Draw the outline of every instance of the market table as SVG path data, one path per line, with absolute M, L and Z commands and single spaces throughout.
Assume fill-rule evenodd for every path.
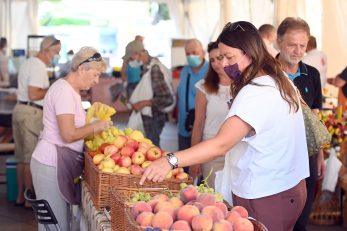
M 111 224 L 109 219 L 106 215 L 104 211 L 97 210 L 94 206 L 93 202 L 92 201 L 90 193 L 84 181 L 82 183 L 82 205 L 81 226 L 81 230 L 105 231 L 111 231 Z

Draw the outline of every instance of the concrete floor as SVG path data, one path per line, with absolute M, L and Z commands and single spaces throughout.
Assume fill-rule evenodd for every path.
M 0 177 L 2 174 L 2 179 L 0 179 L 0 231 L 32 231 L 37 230 L 37 226 L 35 218 L 32 211 L 21 207 L 15 207 L 13 202 L 9 202 L 6 198 L 6 185 L 4 182 L 3 175 L 5 167 L 5 161 L 8 156 L 0 155 Z M 175 151 L 177 150 L 177 135 L 176 124 L 172 122 L 168 122 L 165 127 L 161 137 L 161 147 L 166 150 Z M 347 230 L 340 225 L 334 226 L 315 226 L 311 225 L 308 227 L 308 231 L 340 231 Z M 114 118 L 115 125 L 124 128 L 126 124 L 128 113 L 118 113 Z

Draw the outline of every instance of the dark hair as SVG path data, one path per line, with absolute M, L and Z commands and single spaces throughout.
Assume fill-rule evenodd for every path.
M 219 77 L 215 70 L 212 67 L 210 61 L 208 71 L 205 77 L 205 81 L 204 85 L 208 93 L 217 93 L 219 88 Z M 210 52 L 213 50 L 218 49 L 218 42 L 210 42 L 208 45 L 207 51 Z
M 264 24 L 260 26 L 258 30 L 261 36 L 265 36 L 270 34 L 271 32 L 275 32 L 275 27 L 273 25 L 269 24 Z
M 314 36 L 310 36 L 307 46 L 307 47 L 312 48 L 317 48 L 317 44 L 316 39 Z
M 243 87 L 249 84 L 255 84 L 252 81 L 260 71 L 272 77 L 278 87 L 282 97 L 289 105 L 291 109 L 298 110 L 299 104 L 296 92 L 292 85 L 283 71 L 279 62 L 269 54 L 257 29 L 250 22 L 243 21 L 232 23 L 228 23 L 224 28 L 218 38 L 218 41 L 228 46 L 242 50 L 251 60 L 250 65 L 243 71 L 241 81 L 234 81 L 231 85 L 231 93 L 234 99 Z
M 5 37 L 1 37 L 0 40 L 0 49 L 3 49 L 7 44 L 7 39 Z
M 309 38 L 310 35 L 310 30 L 309 26 L 306 21 L 300 18 L 288 17 L 282 21 L 278 27 L 277 32 L 277 36 L 280 38 L 285 35 L 285 33 L 289 30 L 304 30 L 307 34 Z

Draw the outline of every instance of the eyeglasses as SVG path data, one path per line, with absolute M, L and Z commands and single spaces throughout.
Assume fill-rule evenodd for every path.
M 245 32 L 243 31 L 247 31 L 238 23 L 236 24 L 234 23 L 229 22 L 224 26 L 223 31 L 228 30 L 233 31 L 237 31 L 239 30 Z
M 78 66 L 82 65 L 82 64 L 95 61 L 98 62 L 102 60 L 102 57 L 100 53 L 95 53 L 94 55 L 87 59 L 81 62 Z

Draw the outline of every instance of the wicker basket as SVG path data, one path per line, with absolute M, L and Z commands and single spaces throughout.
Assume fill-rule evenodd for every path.
M 91 197 L 96 208 L 99 210 L 110 204 L 111 201 L 110 198 L 111 195 L 110 190 L 111 187 L 121 190 L 132 189 L 137 189 L 141 178 L 141 176 L 127 174 L 111 173 L 107 173 L 101 172 L 93 162 L 91 156 L 85 153 L 85 181 L 91 195 Z M 180 190 L 180 184 L 183 183 L 192 184 L 192 177 L 187 180 L 169 179 L 159 182 L 146 181 L 142 187 L 149 188 L 167 188 L 171 190 Z
M 145 230 L 139 226 L 136 222 L 131 215 L 130 208 L 126 208 L 124 209 L 125 215 L 126 220 L 127 218 L 127 222 L 125 225 L 127 231 L 140 231 Z M 268 231 L 268 229 L 260 222 L 250 217 L 249 218 L 249 219 L 252 223 L 254 227 L 254 231 Z M 114 231 L 113 227 L 112 230 L 113 231 Z
M 153 195 L 160 193 L 179 193 L 179 190 L 171 190 L 169 191 L 165 188 L 140 188 L 136 189 L 130 188 L 121 189 L 111 188 L 111 227 L 113 231 L 120 231 L 137 230 L 135 226 L 133 229 L 129 227 L 129 218 L 126 217 L 126 210 L 129 210 L 131 208 L 132 204 L 128 202 L 134 192 L 143 191 L 150 193 L 152 197 Z
M 340 223 L 341 221 L 341 212 L 339 204 L 337 198 L 336 194 L 325 190 L 323 191 L 319 191 L 314 201 L 312 211 L 309 218 L 310 218 L 310 222 L 311 224 L 320 225 L 335 225 Z

